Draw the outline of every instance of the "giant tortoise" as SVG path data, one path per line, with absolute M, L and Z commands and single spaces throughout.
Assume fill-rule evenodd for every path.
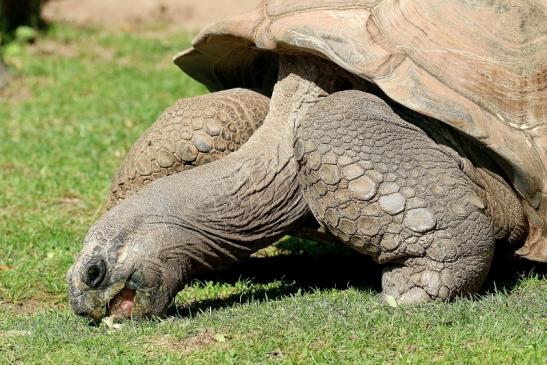
M 75 312 L 97 319 L 106 315 L 139 317 L 163 314 L 174 297 L 192 277 L 239 261 L 287 234 L 316 237 L 341 242 L 385 265 L 382 277 L 382 298 L 402 304 L 449 299 L 479 291 L 490 268 L 494 250 L 514 250 L 522 257 L 546 263 L 547 201 L 547 6 L 544 0 L 265 0 L 251 13 L 207 27 L 195 40 L 192 48 L 176 56 L 174 62 L 190 76 L 206 85 L 214 93 L 177 102 L 134 146 L 114 179 L 108 210 L 88 232 L 82 250 L 68 274 L 70 302 Z

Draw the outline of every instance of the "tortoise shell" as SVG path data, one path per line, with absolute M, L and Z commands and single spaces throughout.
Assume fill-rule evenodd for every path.
M 422 114 L 442 121 L 471 136 L 496 153 L 498 162 L 525 203 L 531 226 L 529 238 L 521 254 L 535 260 L 547 261 L 547 201 L 547 3 L 542 0 L 263 0 L 253 12 L 206 27 L 196 38 L 192 48 L 176 56 L 175 63 L 190 76 L 203 83 L 212 91 L 235 87 L 271 88 L 276 80 L 276 56 L 283 53 L 310 53 L 327 59 L 353 74 L 375 84 L 392 100 Z

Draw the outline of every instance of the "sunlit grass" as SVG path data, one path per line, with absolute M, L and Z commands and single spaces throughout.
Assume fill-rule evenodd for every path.
M 35 45 L 27 45 L 6 57 L 16 75 L 9 88 L 0 94 L 0 363 L 217 363 L 461 363 L 538 364 L 547 363 L 547 284 L 539 275 L 529 274 L 517 281 L 489 283 L 489 289 L 476 298 L 409 308 L 390 308 L 381 304 L 378 294 L 380 269 L 366 258 L 344 250 L 288 239 L 263 255 L 229 271 L 201 278 L 180 293 L 167 319 L 125 323 L 120 331 L 89 325 L 87 321 L 72 314 L 67 305 L 65 275 L 88 227 L 101 214 L 111 175 L 132 142 L 166 108 L 178 98 L 205 93 L 205 89 L 178 70 L 170 61 L 173 54 L 190 45 L 188 35 L 141 37 L 134 34 L 79 30 L 56 26 Z

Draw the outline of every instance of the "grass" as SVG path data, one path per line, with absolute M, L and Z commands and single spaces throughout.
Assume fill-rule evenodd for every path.
M 72 315 L 67 305 L 65 274 L 89 225 L 101 214 L 111 174 L 131 144 L 162 110 L 179 98 L 204 93 L 204 88 L 184 75 L 169 61 L 173 54 L 189 45 L 189 36 L 153 32 L 143 35 L 54 27 L 36 43 L 14 50 L 6 57 L 16 74 L 9 88 L 0 94 L 0 363 L 239 363 L 490 363 L 541 364 L 547 362 L 547 285 L 542 276 L 527 269 L 521 277 L 507 272 L 488 281 L 487 289 L 479 296 L 450 303 L 434 303 L 412 308 L 390 308 L 379 303 L 380 269 L 365 257 L 339 249 L 289 239 L 242 265 L 198 280 L 178 295 L 175 307 L 166 319 L 125 323 L 118 332 L 102 326 L 90 326 L 86 320 Z

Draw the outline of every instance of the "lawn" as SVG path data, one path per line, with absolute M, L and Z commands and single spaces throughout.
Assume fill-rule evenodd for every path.
M 180 72 L 171 62 L 172 55 L 189 45 L 190 36 L 151 30 L 143 34 L 86 30 L 55 26 L 33 44 L 11 48 L 6 57 L 15 75 L 8 89 L 0 91 L 0 363 L 236 363 L 452 363 L 547 364 L 547 286 L 542 267 L 503 261 L 488 281 L 485 290 L 475 298 L 460 299 L 452 303 L 435 303 L 409 308 L 393 308 L 382 304 L 378 295 L 381 269 L 367 258 L 339 248 L 287 238 L 248 261 L 227 271 L 200 278 L 179 294 L 167 318 L 138 322 L 125 322 L 120 331 L 93 325 L 71 313 L 66 296 L 65 274 L 89 226 L 101 215 L 111 175 L 132 143 L 162 111 L 179 98 L 205 93 L 206 89 Z

